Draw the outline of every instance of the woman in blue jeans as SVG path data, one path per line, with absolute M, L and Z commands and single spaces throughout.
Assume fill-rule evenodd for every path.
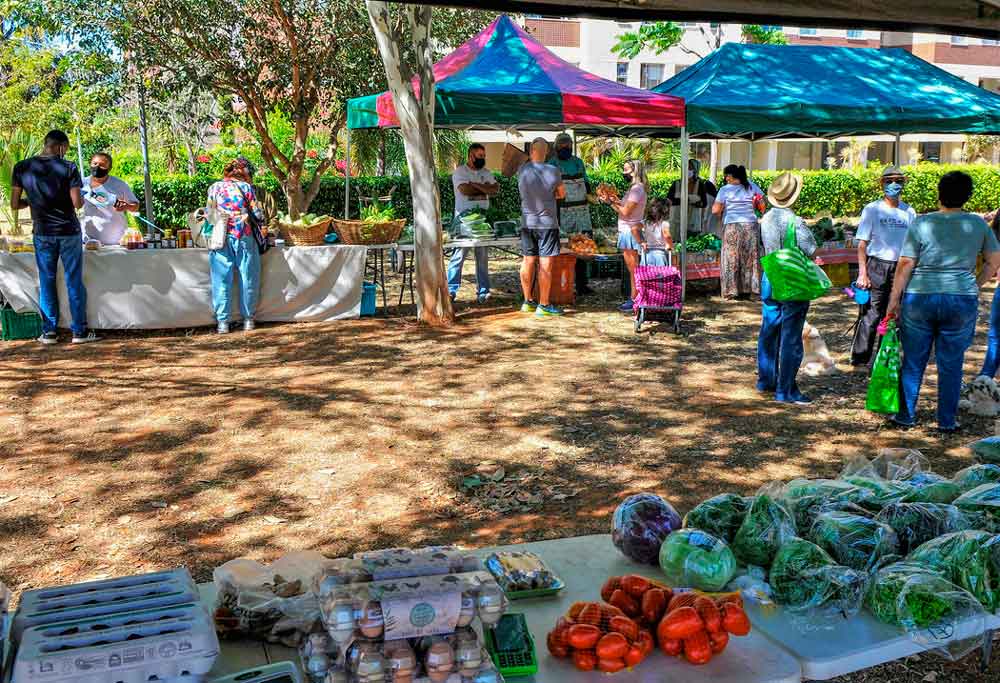
M 887 318 L 898 316 L 902 354 L 900 411 L 890 421 L 905 428 L 916 424 L 916 406 L 923 377 L 933 346 L 938 373 L 938 394 L 937 417 L 939 432 L 951 433 L 959 428 L 956 418 L 961 388 L 964 356 L 974 336 L 979 300 L 979 286 L 992 278 L 1000 267 L 1000 243 L 982 218 L 964 211 L 963 207 L 973 193 L 973 181 L 969 175 L 958 171 L 945 174 L 938 185 L 940 211 L 917 218 L 909 229 L 900 257 L 887 311 Z M 979 254 L 984 254 L 985 264 L 978 278 L 974 275 Z
M 802 333 L 809 306 L 809 301 L 777 301 L 772 298 L 772 288 L 767 276 L 763 274 L 761 282 L 762 320 L 758 343 L 758 376 L 757 389 L 762 392 L 774 392 L 775 401 L 806 406 L 812 401 L 798 389 L 796 379 L 804 354 Z M 775 178 L 768 190 L 768 200 L 773 208 L 761 219 L 760 228 L 764 255 L 769 254 L 782 248 L 789 225 L 794 226 L 796 243 L 806 255 L 811 256 L 817 247 L 814 237 L 803 221 L 791 209 L 797 200 L 802 188 L 802 177 L 789 173 L 784 173 Z
M 244 332 L 255 329 L 255 314 L 260 285 L 260 255 L 247 218 L 252 211 L 259 220 L 262 216 L 251 182 L 252 167 L 244 159 L 236 159 L 225 166 L 223 180 L 212 185 L 208 192 L 208 202 L 215 205 L 228 216 L 228 232 L 223 249 L 210 251 L 209 256 L 212 286 L 213 305 L 219 335 L 228 333 L 234 270 L 238 271 L 240 283 L 240 303 Z
M 1000 285 L 998 285 L 992 301 L 987 350 L 983 366 L 978 375 L 994 378 L 1000 364 Z M 984 217 L 989 223 L 994 235 L 1000 235 L 1000 208 L 993 213 Z

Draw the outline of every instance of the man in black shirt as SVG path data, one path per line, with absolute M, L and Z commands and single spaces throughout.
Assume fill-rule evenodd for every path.
M 83 246 L 81 228 L 75 211 L 83 207 L 82 182 L 78 167 L 63 159 L 69 147 L 69 137 L 62 131 L 54 130 L 46 135 L 43 154 L 20 161 L 14 166 L 11 196 L 11 207 L 15 213 L 22 208 L 30 208 L 33 225 L 33 239 L 40 284 L 39 302 L 43 324 L 43 332 L 39 340 L 42 344 L 54 344 L 58 341 L 56 333 L 59 315 L 59 307 L 56 281 L 58 262 L 62 260 L 72 320 L 72 343 L 79 344 L 97 341 L 97 337 L 87 329 L 86 294 L 82 277 Z

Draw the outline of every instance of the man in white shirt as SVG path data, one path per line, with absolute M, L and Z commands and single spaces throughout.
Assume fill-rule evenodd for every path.
M 861 308 L 852 348 L 852 366 L 870 366 L 874 359 L 878 324 L 885 316 L 901 249 L 909 228 L 916 217 L 916 211 L 900 198 L 907 180 L 902 170 L 892 165 L 884 170 L 880 180 L 884 197 L 864 207 L 856 237 L 859 241 L 858 250 L 858 261 L 859 269 L 856 286 L 870 291 L 870 302 Z
M 110 246 L 119 244 L 127 229 L 126 211 L 138 212 L 139 204 L 129 185 L 119 178 L 109 175 L 113 162 L 110 153 L 100 152 L 93 155 L 90 162 L 90 175 L 83 180 L 82 192 L 84 200 L 82 223 L 85 239 L 98 241 L 103 245 Z
M 485 168 L 486 158 L 485 146 L 475 143 L 469 146 L 467 162 L 456 169 L 452 176 L 455 199 L 453 228 L 458 224 L 460 215 L 465 211 L 474 210 L 484 213 L 490 208 L 490 198 L 499 192 L 499 184 L 491 171 Z M 483 304 L 489 297 L 490 289 L 488 262 L 488 247 L 476 247 L 475 252 L 478 301 Z M 453 302 L 461 285 L 462 273 L 465 259 L 472 249 L 462 248 L 455 250 L 450 259 L 447 271 L 449 292 Z

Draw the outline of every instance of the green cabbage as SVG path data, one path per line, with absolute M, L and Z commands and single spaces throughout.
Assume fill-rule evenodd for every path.
M 687 587 L 708 591 L 721 591 L 732 578 L 736 570 L 736 560 L 732 552 L 725 542 L 699 529 L 682 529 L 669 534 L 660 547 L 659 562 L 669 583 L 674 586 Z

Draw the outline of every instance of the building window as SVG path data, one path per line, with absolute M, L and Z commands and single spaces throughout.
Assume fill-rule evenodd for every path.
M 997 46 L 1000 42 L 1000 41 L 993 39 L 983 39 L 981 43 L 985 46 Z
M 774 31 L 783 32 L 784 30 L 782 26 L 772 25 L 764 25 L 760 27 L 766 31 Z
M 799 36 L 817 36 L 818 32 L 816 28 L 799 28 Z
M 641 64 L 640 69 L 640 88 L 645 89 L 650 89 L 664 81 L 664 64 Z
M 863 39 L 863 30 L 847 30 L 847 39 Z
M 617 68 L 616 79 L 618 83 L 623 84 L 627 84 L 628 80 L 629 64 L 628 62 L 617 62 Z
M 953 35 L 951 38 L 951 45 L 966 45 L 966 37 L 962 36 Z
M 680 22 L 680 26 L 685 29 L 692 29 L 697 27 L 697 22 Z

